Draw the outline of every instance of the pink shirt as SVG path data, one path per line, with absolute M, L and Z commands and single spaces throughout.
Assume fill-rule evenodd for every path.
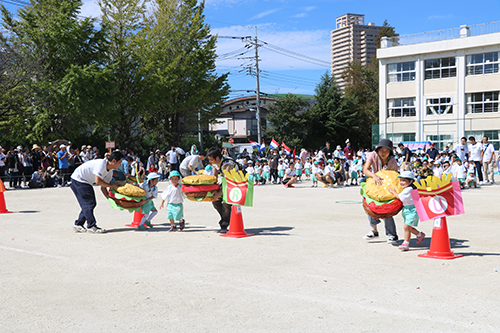
M 386 165 L 382 167 L 382 162 L 377 152 L 375 151 L 368 153 L 366 163 L 368 163 L 371 165 L 371 169 L 373 173 L 375 173 L 381 170 L 389 170 L 398 171 L 398 165 L 396 159 L 392 156 L 389 157 L 389 160 Z

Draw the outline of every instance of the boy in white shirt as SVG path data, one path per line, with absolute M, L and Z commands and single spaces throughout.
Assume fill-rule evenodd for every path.
M 169 173 L 170 184 L 167 188 L 162 194 L 162 201 L 160 207 L 162 209 L 166 200 L 167 204 L 167 217 L 171 224 L 170 232 L 177 230 L 175 223 L 176 220 L 179 221 L 179 228 L 182 232 L 185 226 L 185 222 L 183 212 L 183 199 L 182 188 L 179 182 L 181 176 L 179 172 L 174 170 Z
M 152 172 L 147 175 L 146 181 L 140 184 L 140 187 L 144 189 L 146 193 L 145 197 L 148 201 L 141 206 L 141 213 L 144 214 L 137 229 L 140 230 L 148 230 L 148 227 L 152 228 L 151 220 L 157 215 L 157 210 L 154 205 L 153 201 L 158 195 L 158 190 L 157 185 L 160 177 L 156 172 Z
M 304 169 L 306 177 L 306 181 L 310 180 L 311 178 L 311 169 L 312 165 L 311 163 L 311 159 L 312 158 L 308 157 L 306 158 L 306 162 L 304 166 Z
M 433 175 L 439 178 L 441 178 L 441 175 L 443 171 L 440 161 L 436 160 L 435 160 L 433 164 L 434 165 L 432 169 Z
M 458 180 L 462 189 L 464 188 L 465 184 L 465 178 L 466 170 L 460 158 L 456 158 L 455 161 L 455 165 L 454 163 L 452 167 L 453 177 L 457 180 Z

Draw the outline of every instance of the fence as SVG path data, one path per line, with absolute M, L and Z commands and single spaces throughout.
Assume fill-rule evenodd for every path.
M 372 145 L 375 147 L 385 132 L 384 138 L 391 139 L 394 144 L 405 141 L 417 141 L 416 129 L 423 128 L 423 132 L 418 139 L 418 141 L 430 141 L 436 143 L 437 148 L 443 151 L 446 146 L 451 148 L 459 142 L 462 136 L 468 137 L 473 135 L 479 143 L 485 135 L 488 137 L 490 143 L 494 145 L 496 151 L 500 146 L 500 127 L 494 125 L 499 119 L 482 117 L 484 118 L 441 119 L 417 121 L 413 120 L 403 120 L 396 122 L 389 122 L 372 125 Z M 464 133 L 458 133 L 458 126 L 460 121 L 463 125 Z M 404 131 L 403 129 L 413 128 L 413 131 Z

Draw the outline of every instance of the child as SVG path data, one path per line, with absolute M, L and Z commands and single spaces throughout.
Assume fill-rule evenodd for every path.
M 262 169 L 263 176 L 264 180 L 264 182 L 271 183 L 270 168 L 267 161 L 265 160 L 263 163 L 264 165 Z
M 182 191 L 180 183 L 179 185 L 181 175 L 178 171 L 174 170 L 169 173 L 170 184 L 167 188 L 162 194 L 162 201 L 160 207 L 161 210 L 164 205 L 165 201 L 167 201 L 167 219 L 169 219 L 171 226 L 169 232 L 175 231 L 177 229 L 175 224 L 175 220 L 179 221 L 179 228 L 182 232 L 185 226 L 185 221 L 183 218 L 183 198 Z
M 312 169 L 312 177 L 311 175 L 312 182 L 312 186 L 310 187 L 318 187 L 318 178 L 317 180 L 316 175 L 319 171 L 319 167 L 318 166 L 319 162 L 317 161 L 318 160 L 314 161 Z
M 358 159 L 354 159 L 353 161 L 353 165 L 350 173 L 351 179 L 351 185 L 358 185 L 357 178 L 358 180 L 359 172 L 359 164 L 358 166 L 359 161 Z
M 312 168 L 311 162 L 311 158 L 309 157 L 307 157 L 306 162 L 304 166 L 304 169 L 306 177 L 306 181 L 312 180 L 311 179 L 311 166 Z
M 462 162 L 460 158 L 456 158 L 455 163 L 452 167 L 453 173 L 454 178 L 459 181 L 462 190 L 465 186 L 465 178 L 466 170 L 464 166 L 463 167 Z
M 404 171 L 398 177 L 400 180 L 400 185 L 404 188 L 402 192 L 398 194 L 392 187 L 387 190 L 394 195 L 394 196 L 402 201 L 404 206 L 402 214 L 405 222 L 404 229 L 404 241 L 398 248 L 402 251 L 408 251 L 411 235 L 412 233 L 417 236 L 417 245 L 421 245 L 425 237 L 424 233 L 419 231 L 415 228 L 418 224 L 419 220 L 417 212 L 410 192 L 414 189 L 413 181 L 417 181 L 412 171 Z
M 282 158 L 279 159 L 278 169 L 278 173 L 279 183 L 282 183 L 283 178 L 285 174 L 285 171 L 286 167 L 284 163 Z
M 259 185 L 259 184 L 261 180 L 261 176 L 262 168 L 259 160 L 256 160 L 254 170 L 255 185 Z
M 157 211 L 152 200 L 158 196 L 158 190 L 157 185 L 160 177 L 157 173 L 153 173 L 153 172 L 147 175 L 146 181 L 140 184 L 140 187 L 144 189 L 146 193 L 147 202 L 141 206 L 141 213 L 144 214 L 137 229 L 140 230 L 147 230 L 147 227 L 152 228 L 151 220 L 157 215 Z
M 296 157 L 295 160 L 295 167 L 294 165 L 296 172 L 297 180 L 300 181 L 301 181 L 302 171 L 302 165 L 301 161 L 299 157 Z
M 213 174 L 214 174 L 212 165 L 207 165 L 204 170 L 204 174 L 207 175 L 213 176 Z
M 248 167 L 246 168 L 246 172 L 248 175 L 248 180 L 255 180 L 255 170 L 253 166 L 253 161 L 251 160 L 250 159 L 247 163 Z
M 452 180 L 455 180 L 454 176 L 453 178 L 453 173 L 452 168 L 450 164 L 449 160 L 444 160 L 442 169 L 442 175 L 451 174 L 452 174 Z
M 467 169 L 467 174 L 466 183 L 470 189 L 471 187 L 477 188 L 477 182 L 475 166 L 472 162 L 469 167 Z

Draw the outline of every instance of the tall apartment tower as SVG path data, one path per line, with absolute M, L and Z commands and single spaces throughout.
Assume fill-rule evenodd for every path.
M 376 51 L 376 37 L 381 27 L 377 26 L 373 23 L 364 24 L 364 15 L 352 14 L 349 13 L 336 18 L 336 29 L 331 32 L 331 72 L 340 88 L 344 89 L 345 83 L 342 79 L 341 75 L 350 62 L 359 62 L 363 65 L 368 65 L 372 57 L 375 57 Z

